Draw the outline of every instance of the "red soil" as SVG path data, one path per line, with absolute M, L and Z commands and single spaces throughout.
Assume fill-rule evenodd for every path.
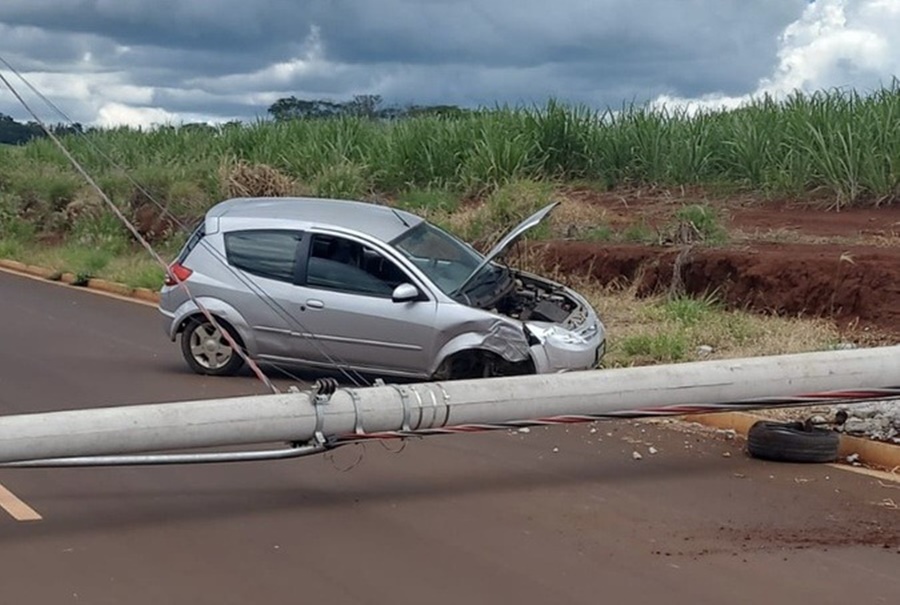
M 639 295 L 669 291 L 677 263 L 685 292 L 692 294 L 714 293 L 729 306 L 779 314 L 830 317 L 842 328 L 855 327 L 872 329 L 885 342 L 900 340 L 900 207 L 858 208 L 836 211 L 789 201 L 758 202 L 732 199 L 708 202 L 720 215 L 720 223 L 729 233 L 728 244 L 714 246 L 704 243 L 659 245 L 615 244 L 596 242 L 556 241 L 541 245 L 547 264 L 571 275 L 589 275 L 603 283 L 636 283 Z M 675 212 L 686 204 L 698 203 L 697 196 L 675 196 L 665 192 L 600 193 L 576 190 L 567 197 L 572 201 L 603 207 L 605 223 L 617 231 L 637 222 L 657 229 L 673 223 Z

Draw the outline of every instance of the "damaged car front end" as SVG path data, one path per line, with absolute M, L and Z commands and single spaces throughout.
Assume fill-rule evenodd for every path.
M 515 272 L 517 287 L 505 302 L 504 314 L 523 322 L 529 341 L 531 354 L 537 373 L 561 372 L 576 369 L 596 368 L 605 353 L 605 328 L 592 307 L 582 296 L 562 285 L 540 277 L 522 272 Z
M 425 222 L 393 244 L 404 252 L 453 300 L 468 307 L 489 313 L 496 321 L 484 320 L 480 339 L 468 338 L 468 351 L 488 350 L 500 356 L 491 367 L 480 361 L 473 372 L 489 375 L 529 372 L 550 373 L 595 368 L 605 353 L 605 327 L 590 303 L 582 296 L 566 286 L 538 275 L 505 266 L 497 262 L 524 233 L 544 220 L 559 203 L 552 203 L 531 216 L 510 231 L 484 256 Z M 461 280 L 458 266 L 473 266 Z M 454 374 L 471 374 L 458 369 Z M 470 357 L 469 364 L 462 364 L 465 368 L 474 363 Z M 416 241 L 416 245 L 408 246 L 409 240 Z

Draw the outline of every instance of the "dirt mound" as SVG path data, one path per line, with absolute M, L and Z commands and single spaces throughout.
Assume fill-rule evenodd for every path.
M 641 296 L 670 292 L 674 285 L 690 295 L 713 294 L 729 307 L 783 315 L 827 317 L 834 319 L 840 327 L 872 327 L 890 337 L 900 338 L 900 248 L 880 248 L 869 246 L 814 245 L 761 243 L 732 248 L 692 247 L 659 247 L 556 241 L 537 246 L 545 265 L 568 275 L 590 277 L 605 285 L 634 284 Z
M 833 318 L 840 328 L 864 328 L 879 342 L 900 342 L 900 206 L 849 208 L 839 212 L 828 209 L 828 200 L 762 200 L 747 195 L 711 196 L 699 190 L 636 189 L 601 192 L 583 188 L 567 190 L 562 196 L 566 204 L 593 210 L 580 215 L 600 217 L 598 224 L 580 225 L 584 230 L 606 226 L 612 235 L 611 242 L 555 241 L 532 245 L 542 258 L 542 265 L 568 275 L 589 277 L 605 285 L 634 286 L 639 295 L 679 292 L 695 295 L 713 294 L 729 307 L 774 314 Z M 713 246 L 702 240 L 667 238 L 659 237 L 653 245 L 623 242 L 623 237 L 633 225 L 648 228 L 660 235 L 671 233 L 683 218 L 678 213 L 688 205 L 710 208 L 726 243 Z
M 658 188 L 637 188 L 629 190 L 598 191 L 582 188 L 573 188 L 561 194 L 567 203 L 590 207 L 603 213 L 605 224 L 619 232 L 630 226 L 642 225 L 652 229 L 660 229 L 671 222 L 678 211 L 688 205 L 704 205 L 714 210 L 723 227 L 736 239 L 776 239 L 789 241 L 835 239 L 869 240 L 883 246 L 886 238 L 900 245 L 900 205 L 885 205 L 878 207 L 851 207 L 836 211 L 828 209 L 833 200 L 810 197 L 799 199 L 763 199 L 751 194 L 715 196 L 698 189 L 671 190 Z

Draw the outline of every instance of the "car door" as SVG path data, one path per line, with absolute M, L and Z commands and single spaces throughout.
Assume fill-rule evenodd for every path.
M 314 350 L 304 353 L 323 363 L 352 366 L 358 370 L 415 376 L 426 376 L 434 356 L 436 301 L 423 285 L 413 278 L 394 261 L 372 246 L 348 237 L 323 233 L 312 233 L 306 251 L 302 284 L 297 289 L 301 293 L 300 310 Z M 419 299 L 394 303 L 391 295 L 396 286 L 403 283 L 414 284 L 420 293 Z

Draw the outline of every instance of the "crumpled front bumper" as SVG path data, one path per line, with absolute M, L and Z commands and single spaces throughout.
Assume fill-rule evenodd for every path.
M 598 320 L 592 328 L 588 327 L 579 331 L 571 331 L 553 324 L 529 323 L 525 326 L 538 342 L 531 346 L 532 355 L 537 373 L 552 373 L 591 369 L 597 367 L 605 352 L 605 328 Z

